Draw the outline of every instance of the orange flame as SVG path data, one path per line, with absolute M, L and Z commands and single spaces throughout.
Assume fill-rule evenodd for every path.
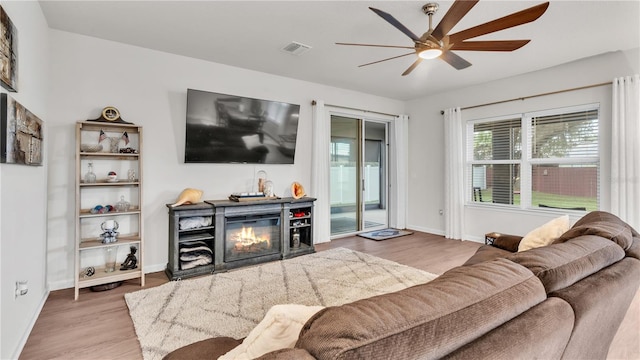
M 266 242 L 266 245 L 270 247 L 271 246 L 270 241 L 270 237 L 266 234 L 259 236 L 256 235 L 252 227 L 245 228 L 243 225 L 241 232 L 239 234 L 237 233 L 235 241 L 236 241 L 236 248 L 239 244 L 242 247 L 250 246 L 255 244 L 264 243 Z

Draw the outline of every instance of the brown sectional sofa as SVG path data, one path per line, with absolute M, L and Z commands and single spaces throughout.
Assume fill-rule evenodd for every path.
M 496 239 L 493 246 L 485 245 L 463 266 L 452 269 L 431 282 L 395 292 L 323 309 L 307 321 L 294 348 L 281 350 L 266 354 L 261 359 L 587 359 L 604 359 L 614 336 L 640 284 L 640 234 L 616 217 L 605 212 L 594 212 L 586 215 L 552 245 L 518 253 L 514 252 L 521 237 L 506 236 Z M 240 343 L 241 339 L 213 338 L 183 347 L 167 355 L 164 359 L 215 359 Z

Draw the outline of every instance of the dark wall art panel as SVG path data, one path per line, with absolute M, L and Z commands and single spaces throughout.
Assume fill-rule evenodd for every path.
M 42 165 L 43 158 L 42 154 L 43 150 L 43 121 L 7 94 L 0 94 L 0 141 L 1 145 L 0 162 L 5 163 L 9 163 L 31 165 Z
M 18 47 L 17 30 L 3 8 L 0 5 L 0 84 L 9 91 L 13 92 L 17 92 L 18 70 Z

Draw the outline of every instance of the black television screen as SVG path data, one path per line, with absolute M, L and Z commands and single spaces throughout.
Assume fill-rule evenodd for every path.
M 275 164 L 294 164 L 299 113 L 300 106 L 286 103 L 188 89 L 187 94 L 185 163 L 252 163 Z

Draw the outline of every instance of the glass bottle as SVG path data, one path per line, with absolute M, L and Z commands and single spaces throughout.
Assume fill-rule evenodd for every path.
M 293 230 L 292 239 L 292 246 L 293 248 L 297 248 L 300 247 L 300 233 L 298 228 L 294 228 Z
M 89 162 L 88 165 L 88 172 L 85 174 L 84 179 L 85 183 L 95 183 L 96 181 L 96 176 L 94 172 L 93 171 L 93 166 L 92 162 Z

